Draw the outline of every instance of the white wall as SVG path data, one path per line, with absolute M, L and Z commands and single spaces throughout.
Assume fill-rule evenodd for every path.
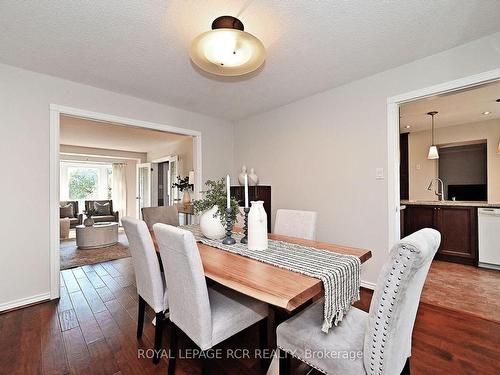
M 202 131 L 202 146 L 203 178 L 217 178 L 226 174 L 233 164 L 233 123 L 172 107 L 154 103 L 53 77 L 0 64 L 0 124 L 1 128 L 0 155 L 4 168 L 0 194 L 3 198 L 3 209 L 8 215 L 0 215 L 0 310 L 47 296 L 49 291 L 49 105 L 52 103 L 92 111 Z
M 235 128 L 235 160 L 233 176 L 237 175 L 241 166 L 255 167 L 261 181 L 272 185 L 273 218 L 277 208 L 290 208 L 315 210 L 319 212 L 318 239 L 371 249 L 374 257 L 364 265 L 362 277 L 365 282 L 375 283 L 380 269 L 388 254 L 388 189 L 387 180 L 375 180 L 375 170 L 379 167 L 386 169 L 388 164 L 387 147 L 387 98 L 455 79 L 498 68 L 500 64 L 500 32 L 490 36 L 418 61 L 374 75 L 237 122 Z M 390 45 L 387 50 L 380 53 L 390 53 Z
M 96 162 L 117 163 L 122 163 L 126 164 L 125 170 L 126 172 L 127 198 L 127 208 L 126 215 L 136 217 L 136 195 L 137 183 L 136 168 L 137 162 L 145 162 L 147 157 L 146 153 L 129 152 L 125 151 L 100 149 L 67 145 L 60 145 L 60 151 L 66 153 L 73 153 L 79 155 L 61 155 L 60 158 L 66 160 L 87 161 Z M 96 157 L 95 155 L 100 155 L 104 157 Z M 85 155 L 93 155 L 95 156 L 83 156 Z
M 435 129 L 435 140 L 438 145 L 443 144 L 487 139 L 487 150 L 488 200 L 492 202 L 500 202 L 500 155 L 496 153 L 500 136 L 500 119 L 495 119 L 476 123 L 440 128 Z M 409 138 L 409 166 L 410 200 L 437 200 L 433 190 L 428 192 L 427 187 L 431 179 L 437 176 L 437 160 L 427 160 L 427 154 L 431 137 L 430 130 L 410 133 Z M 416 169 L 418 164 L 421 169 Z
M 186 137 L 185 139 L 178 141 L 170 143 L 159 149 L 148 151 L 147 156 L 147 161 L 150 162 L 153 160 L 168 156 L 178 155 L 178 170 L 179 176 L 183 177 L 188 176 L 189 172 L 193 170 L 193 141 L 192 137 Z

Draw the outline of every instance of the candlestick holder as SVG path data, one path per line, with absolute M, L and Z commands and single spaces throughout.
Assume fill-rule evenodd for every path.
M 232 245 L 236 243 L 236 241 L 232 236 L 233 223 L 232 216 L 232 208 L 226 208 L 226 236 L 222 243 L 226 245 Z
M 244 216 L 244 228 L 243 226 L 244 237 L 241 238 L 240 242 L 244 244 L 247 244 L 248 242 L 248 214 L 250 210 L 250 208 L 249 207 L 245 207 L 244 210 L 245 215 Z

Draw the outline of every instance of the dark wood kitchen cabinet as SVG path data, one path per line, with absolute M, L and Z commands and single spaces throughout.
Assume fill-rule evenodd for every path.
M 425 227 L 433 228 L 437 230 L 441 233 L 441 244 L 435 258 L 437 259 L 460 263 L 473 265 L 477 265 L 477 252 L 478 248 L 477 229 L 477 208 L 473 207 L 457 206 L 447 206 L 407 205 L 405 212 L 405 227 L 404 232 L 406 236 Z

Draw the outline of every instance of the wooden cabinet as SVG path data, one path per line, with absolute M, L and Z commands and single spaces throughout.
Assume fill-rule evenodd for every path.
M 271 186 L 257 185 L 259 186 L 249 186 L 249 201 L 255 201 L 259 200 L 264 201 L 263 205 L 265 210 L 267 214 L 267 220 L 268 232 L 271 233 Z M 235 197 L 239 201 L 239 205 L 243 207 L 244 205 L 244 186 L 231 186 L 231 196 Z
M 477 241 L 477 208 L 473 207 L 449 206 L 421 206 L 407 205 L 405 212 L 405 225 L 404 232 L 406 236 L 425 227 L 433 228 L 437 230 L 441 233 L 441 244 L 435 259 L 438 259 L 467 264 L 477 265 L 477 252 L 478 246 Z

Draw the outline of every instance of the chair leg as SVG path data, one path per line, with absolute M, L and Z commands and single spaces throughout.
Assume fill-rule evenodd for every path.
M 408 357 L 404 367 L 401 373 L 401 375 L 410 375 L 410 357 Z
M 138 338 L 142 337 L 144 321 L 146 304 L 145 300 L 139 295 L 138 300 L 138 312 L 137 333 L 137 338 Z
M 179 328 L 173 323 L 171 325 L 170 346 L 170 354 L 168 366 L 168 375 L 174 375 L 175 373 L 176 362 L 177 352 Z
M 163 312 L 159 312 L 161 313 L 156 313 L 155 339 L 154 345 L 154 349 L 155 353 L 154 352 L 153 362 L 154 364 L 158 364 L 160 360 L 160 355 L 162 339 L 163 328 L 163 324 L 164 316 Z
M 268 349 L 268 319 L 266 318 L 259 322 L 259 347 L 261 354 L 261 368 L 265 370 L 268 364 L 268 360 L 264 356 L 265 351 Z
M 291 363 L 291 359 L 287 352 L 284 351 L 280 349 L 278 349 L 279 361 L 279 375 L 290 375 Z

